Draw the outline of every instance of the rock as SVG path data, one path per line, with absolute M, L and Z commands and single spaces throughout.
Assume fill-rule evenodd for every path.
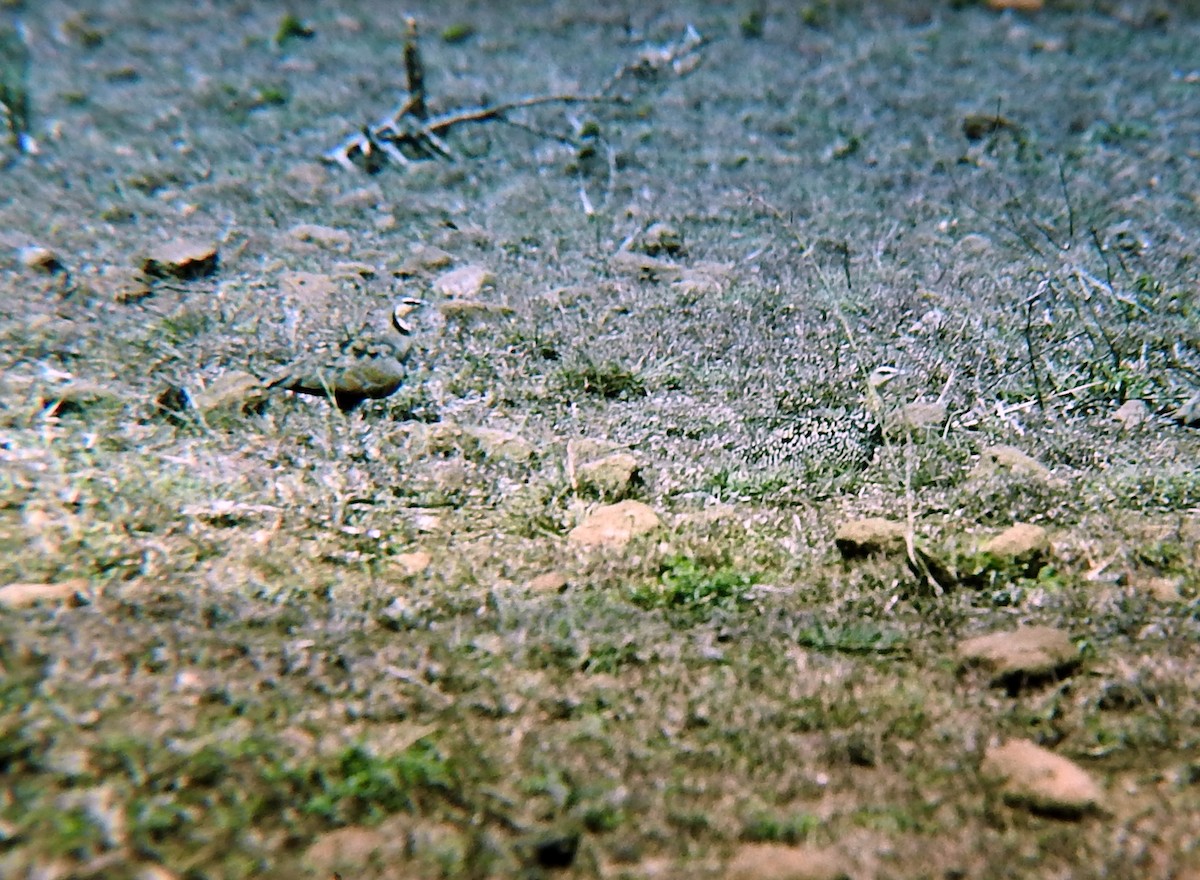
M 437 277 L 433 283 L 433 289 L 438 293 L 449 298 L 468 300 L 477 298 L 485 286 L 495 283 L 495 276 L 483 266 L 472 264 L 448 271 Z
M 217 243 L 186 239 L 175 239 L 157 247 L 141 260 L 140 267 L 142 272 L 153 277 L 170 277 L 187 280 L 210 275 L 217 271 L 219 260 Z
M 453 261 L 452 255 L 444 249 L 429 245 L 419 244 L 412 248 L 402 264 L 395 270 L 395 274 L 402 277 L 419 275 L 449 267 Z
M 534 451 L 532 444 L 517 434 L 501 430 L 481 427 L 462 428 L 462 437 L 470 441 L 484 457 L 493 460 L 504 460 L 517 463 L 526 463 L 533 457 Z
M 1128 400 L 1112 413 L 1112 418 L 1119 423 L 1124 430 L 1131 430 L 1149 421 L 1151 417 L 1151 412 L 1147 403 L 1143 400 Z
M 232 371 L 218 377 L 207 386 L 191 395 L 192 404 L 202 413 L 222 413 L 240 415 L 262 413 L 269 399 L 267 386 L 254 376 L 240 371 Z
M 569 582 L 565 575 L 557 571 L 549 571 L 532 578 L 527 585 L 527 589 L 532 592 L 559 593 L 564 592 Z
M 82 577 L 54 583 L 11 583 L 0 587 L 0 607 L 11 609 L 27 608 L 39 604 L 81 604 L 82 597 L 86 596 L 88 589 L 88 582 Z
M 352 410 L 367 399 L 383 399 L 396 392 L 408 374 L 402 363 L 394 357 L 384 355 L 373 357 L 362 358 L 340 368 L 303 374 L 297 377 L 290 376 L 271 382 L 271 386 L 282 387 L 292 392 L 324 397 L 331 397 L 338 408 L 344 411 Z
M 988 670 L 992 677 L 992 684 L 1006 686 L 1012 689 L 1067 674 L 1078 666 L 1080 661 L 1079 652 L 1066 633 L 1047 626 L 1019 627 L 1015 631 L 997 632 L 965 640 L 958 645 L 956 653 L 963 666 L 979 666 Z
M 1180 424 L 1185 427 L 1194 428 L 1200 427 L 1200 391 L 1181 405 L 1172 416 Z
M 641 250 L 651 256 L 657 256 L 661 254 L 675 256 L 685 253 L 682 233 L 675 227 L 662 221 L 651 225 L 644 233 L 641 240 Z
M 1157 601 L 1162 602 L 1176 602 L 1183 601 L 1185 597 L 1181 589 L 1185 580 L 1181 577 L 1147 577 L 1140 579 L 1134 579 L 1131 583 L 1132 587 L 1149 595 Z
M 70 413 L 82 413 L 100 408 L 116 409 L 123 404 L 123 398 L 117 391 L 100 383 L 85 379 L 76 379 L 50 392 L 42 393 L 42 405 L 49 415 L 58 416 Z
M 19 249 L 19 260 L 22 266 L 26 269 L 46 274 L 55 274 L 65 271 L 66 267 L 55 252 L 49 248 L 38 246 L 30 246 Z
M 577 471 L 577 481 L 580 488 L 590 491 L 600 498 L 612 500 L 619 500 L 627 496 L 640 482 L 638 460 L 630 453 L 613 453 L 602 458 L 588 462 L 579 467 Z
M 391 562 L 406 575 L 411 576 L 418 574 L 427 569 L 432 563 L 432 557 L 430 553 L 423 551 L 416 551 L 407 553 L 398 554 L 391 558 Z
M 586 547 L 597 547 L 604 546 L 616 549 L 623 548 L 632 538 L 651 532 L 660 525 L 660 519 L 650 507 L 640 502 L 628 500 L 595 509 L 579 526 L 569 532 L 568 539 L 574 544 Z
M 859 558 L 877 554 L 896 555 L 906 554 L 906 540 L 907 528 L 905 524 L 881 518 L 864 518 L 843 523 L 839 526 L 835 535 L 835 544 L 844 559 Z
M 973 476 L 990 476 L 998 472 L 1007 471 L 1015 475 L 1027 477 L 1049 483 L 1052 479 L 1050 469 L 1016 447 L 997 445 L 981 450 L 980 460 L 974 471 Z
M 1043 8 L 1044 0 L 987 0 L 987 4 L 990 9 L 996 11 L 1014 11 L 1026 13 L 1038 12 Z
M 642 280 L 656 282 L 664 281 L 669 282 L 677 280 L 682 277 L 682 269 L 673 263 L 647 255 L 628 251 L 620 251 L 609 259 L 609 267 L 615 272 Z
M 299 224 L 288 230 L 288 235 L 297 242 L 314 244 L 323 248 L 343 250 L 349 248 L 352 242 L 352 236 L 348 231 L 331 227 L 314 224 Z
M 1014 566 L 1021 568 L 1026 577 L 1036 576 L 1050 556 L 1051 550 L 1048 534 L 1044 528 L 1033 524 L 1017 523 L 984 543 L 979 550 L 989 558 L 987 567 L 994 568 L 997 562 L 1005 567 Z
M 768 843 L 742 845 L 728 863 L 724 876 L 730 880 L 837 880 L 849 877 L 848 866 L 843 858 L 834 851 L 810 846 L 792 846 Z
M 91 288 L 102 296 L 120 304 L 134 303 L 151 296 L 154 292 L 149 279 L 141 271 L 130 268 L 115 266 L 105 266 L 98 275 L 88 280 Z
M 357 826 L 335 829 L 318 837 L 307 849 L 302 857 L 303 864 L 311 872 L 323 878 L 335 876 L 356 876 L 370 870 L 371 866 L 403 858 L 404 836 L 389 836 L 379 829 L 373 829 Z
M 1006 803 L 1037 813 L 1065 819 L 1077 819 L 1094 812 L 1099 812 L 1104 793 L 1090 775 L 1075 763 L 1027 740 L 1011 740 L 1003 745 L 987 749 L 981 767 L 981 774 L 998 786 Z

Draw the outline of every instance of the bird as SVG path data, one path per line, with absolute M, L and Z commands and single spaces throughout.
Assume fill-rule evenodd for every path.
M 883 401 L 879 391 L 902 372 L 893 366 L 879 366 L 868 375 L 864 398 L 851 407 L 816 407 L 777 417 L 756 432 L 750 444 L 747 457 L 751 463 L 768 471 L 797 471 L 805 474 L 818 473 L 838 474 L 862 471 L 870 464 L 883 441 Z

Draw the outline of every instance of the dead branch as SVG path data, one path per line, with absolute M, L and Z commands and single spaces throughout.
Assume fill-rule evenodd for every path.
M 438 159 L 453 161 L 457 156 L 443 138 L 456 127 L 493 121 L 508 121 L 509 114 L 538 106 L 607 103 L 624 103 L 627 99 L 616 93 L 618 86 L 628 78 L 645 80 L 668 70 L 683 76 L 699 64 L 699 50 L 706 42 L 690 24 L 679 41 L 645 50 L 634 61 L 621 67 L 593 94 L 566 93 L 534 96 L 471 108 L 464 108 L 430 118 L 428 112 L 424 64 L 419 50 L 417 25 L 413 18 L 406 21 L 404 56 L 407 91 L 399 105 L 387 115 L 348 138 L 321 157 L 323 161 L 351 170 L 361 169 L 373 174 L 390 161 L 403 166 L 412 162 Z

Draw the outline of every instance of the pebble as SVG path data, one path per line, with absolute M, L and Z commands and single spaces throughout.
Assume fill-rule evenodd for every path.
M 1048 560 L 1052 551 L 1048 535 L 1043 527 L 1026 523 L 1017 523 L 984 543 L 979 551 L 998 561 L 1023 567 L 1027 577 L 1034 577 Z
M 0 587 L 0 607 L 11 609 L 27 608 L 40 604 L 78 604 L 80 596 L 86 595 L 88 583 L 85 579 L 78 578 L 54 583 L 11 583 Z
M 29 246 L 21 249 L 19 253 L 19 259 L 23 267 L 27 269 L 48 274 L 55 274 L 65 270 L 65 265 L 54 251 L 48 248 L 40 246 Z
M 661 523 L 656 513 L 646 504 L 631 500 L 627 500 L 597 508 L 567 535 L 571 543 L 585 547 L 607 547 L 613 549 L 622 549 L 635 537 L 654 531 Z
M 392 557 L 391 562 L 404 574 L 410 576 L 418 574 L 427 569 L 432 563 L 432 555 L 425 551 L 413 551 L 415 552 L 402 553 Z
M 997 632 L 964 640 L 955 650 L 963 666 L 979 666 L 991 672 L 991 684 L 1015 687 L 1048 679 L 1068 673 L 1078 666 L 1080 661 L 1079 652 L 1067 633 L 1045 626 L 1019 627 L 1012 631 Z
M 1151 417 L 1151 412 L 1147 403 L 1143 400 L 1128 400 L 1113 412 L 1112 418 L 1119 423 L 1126 430 L 1131 430 L 1149 421 Z
M 534 453 L 533 444 L 516 433 L 491 428 L 479 427 L 468 427 L 461 430 L 461 435 L 473 443 L 483 456 L 491 460 L 524 463 L 530 460 Z
M 835 545 L 844 559 L 858 558 L 880 554 L 892 555 L 906 553 L 906 537 L 907 529 L 905 524 L 882 518 L 873 517 L 848 521 L 839 526 L 835 535 Z
M 561 593 L 568 587 L 568 579 L 563 573 L 556 571 L 548 571 L 534 577 L 527 583 L 527 588 L 530 592 L 541 593 Z
M 792 846 L 768 843 L 742 845 L 736 852 L 726 867 L 725 877 L 729 880 L 835 880 L 848 876 L 848 866 L 843 858 L 832 850 L 808 846 Z
M 352 242 L 352 235 L 346 230 L 314 224 L 299 224 L 288 230 L 288 235 L 295 241 L 315 244 L 321 247 L 340 250 L 349 248 Z
M 477 298 L 485 286 L 495 283 L 495 275 L 483 266 L 472 264 L 448 271 L 438 276 L 432 284 L 435 292 L 449 298 L 468 300 Z
M 217 243 L 182 238 L 170 241 L 158 246 L 142 259 L 140 265 L 141 271 L 147 275 L 155 277 L 171 277 L 186 280 L 198 278 L 213 274 L 217 269 L 220 260 Z
M 997 784 L 1006 803 L 1036 813 L 1064 819 L 1078 819 L 1090 813 L 1100 812 L 1104 793 L 1090 775 L 1075 763 L 1028 740 L 1010 740 L 1003 745 L 987 749 L 981 767 L 981 774 Z
M 585 463 L 577 469 L 577 481 L 580 487 L 604 499 L 619 500 L 627 496 L 640 482 L 639 463 L 631 453 L 619 452 Z

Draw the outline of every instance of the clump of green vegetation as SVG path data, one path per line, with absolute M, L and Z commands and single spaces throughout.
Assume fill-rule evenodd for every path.
M 764 36 L 765 18 L 765 14 L 762 7 L 755 7 L 748 12 L 739 22 L 739 29 L 743 37 L 747 39 L 760 39 Z
M 311 39 L 315 34 L 315 30 L 296 15 L 289 12 L 282 17 L 275 33 L 273 41 L 276 46 L 281 47 L 288 42 L 298 39 Z
M 754 575 L 728 565 L 709 567 L 690 557 L 680 555 L 669 557 L 664 561 L 657 581 L 634 590 L 631 597 L 635 604 L 648 609 L 659 608 L 680 612 L 703 619 L 718 611 L 736 612 L 747 605 L 756 579 Z
M 580 392 L 594 395 L 607 399 L 627 399 L 643 396 L 647 393 L 645 382 L 639 375 L 625 367 L 613 362 L 606 362 L 598 364 L 587 361 L 580 367 L 564 369 L 560 375 L 563 386 L 570 392 Z
M 467 22 L 455 22 L 445 27 L 441 34 L 442 40 L 449 44 L 456 44 L 464 42 L 471 38 L 476 32 L 474 26 Z
M 818 621 L 800 631 L 796 636 L 798 644 L 818 650 L 851 653 L 890 653 L 903 647 L 904 640 L 899 632 L 882 628 L 870 621 L 827 625 Z

